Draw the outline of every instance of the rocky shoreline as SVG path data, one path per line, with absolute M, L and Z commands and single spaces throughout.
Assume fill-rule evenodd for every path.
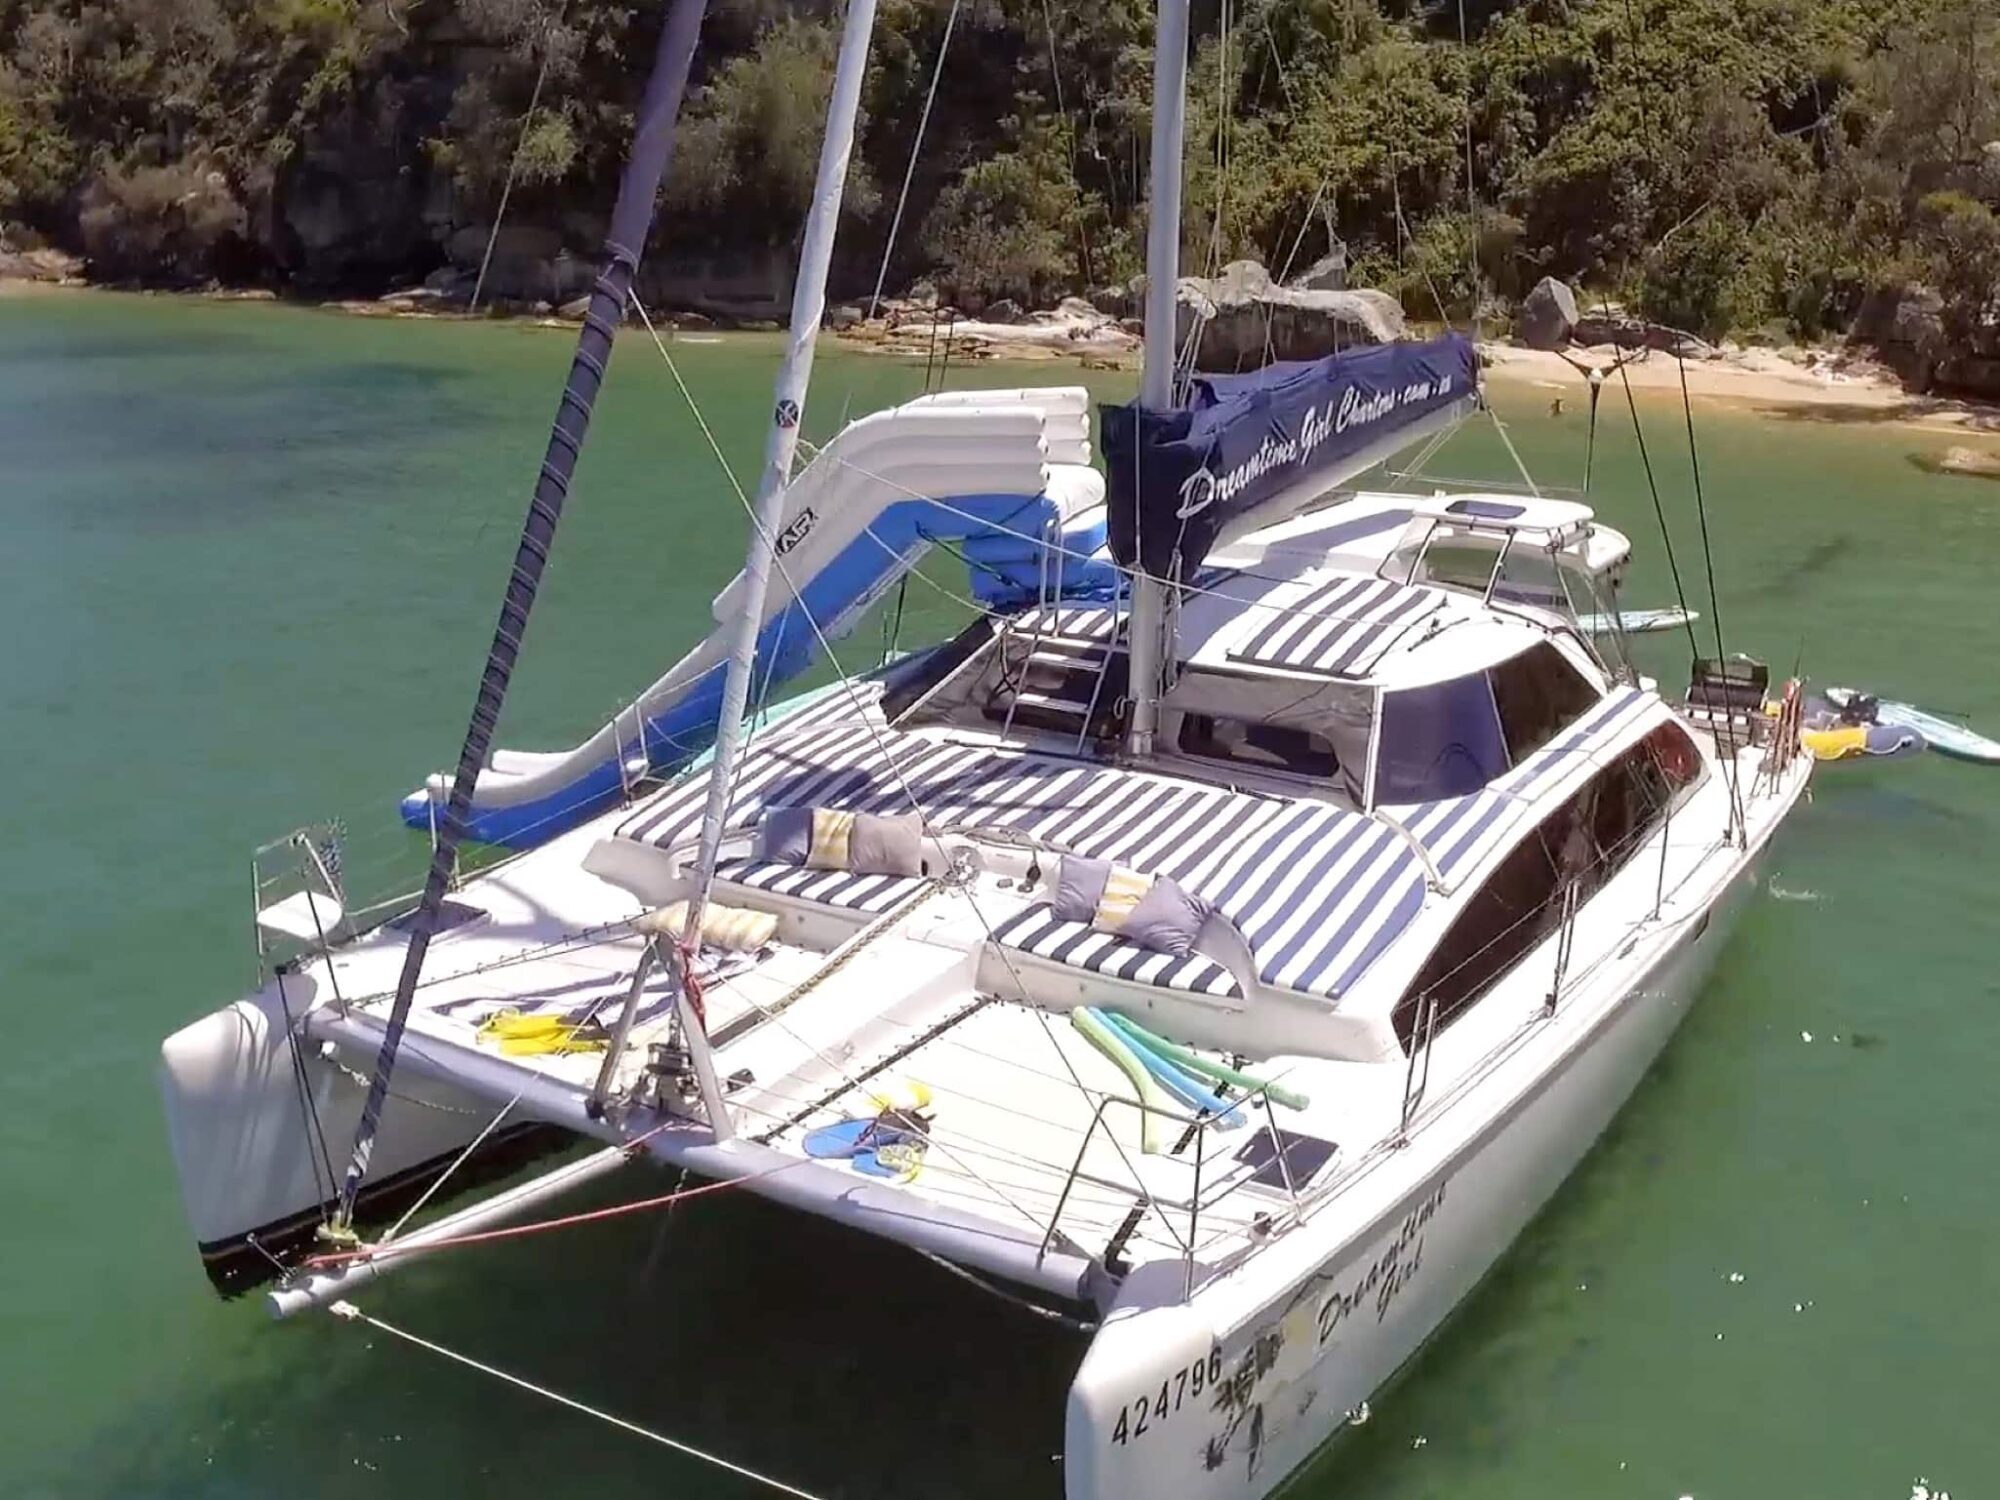
M 1683 378 L 1693 397 L 1760 409 L 1810 409 L 1825 420 L 1887 421 L 1966 433 L 2000 433 L 2000 404 L 1913 390 L 1907 374 L 1912 341 L 1824 346 L 1712 344 L 1626 316 L 1614 307 L 1579 316 L 1568 288 L 1546 293 L 1543 284 L 1521 305 L 1509 338 L 1481 340 L 1480 351 L 1490 382 L 1547 390 L 1552 417 L 1585 408 L 1592 368 L 1645 393 L 1678 392 Z M 1136 370 L 1140 364 L 1144 277 L 1126 287 L 1100 289 L 1036 312 L 999 302 L 973 313 L 950 306 L 927 284 L 881 303 L 871 316 L 851 302 L 830 307 L 826 327 L 842 349 L 933 364 L 1066 362 L 1088 371 Z M 1254 262 L 1237 262 L 1213 278 L 1183 277 L 1177 287 L 1178 338 L 1196 339 L 1198 368 L 1255 368 L 1272 358 L 1301 359 L 1411 335 L 1401 308 L 1384 293 L 1327 285 L 1324 267 L 1281 285 Z M 495 298 L 472 312 L 464 273 L 438 273 L 425 283 L 371 298 L 297 299 L 300 304 L 363 317 L 510 322 L 565 330 L 581 322 L 589 297 L 553 302 Z M 0 292 L 22 285 L 153 292 L 93 282 L 82 260 L 51 249 L 21 249 L 0 241 Z M 663 332 L 779 332 L 782 325 L 767 319 L 712 317 L 695 309 L 653 313 Z M 271 289 L 209 286 L 162 293 L 222 301 L 292 301 Z M 1988 474 L 1997 460 L 1980 450 L 1963 449 L 1938 462 L 1954 472 Z

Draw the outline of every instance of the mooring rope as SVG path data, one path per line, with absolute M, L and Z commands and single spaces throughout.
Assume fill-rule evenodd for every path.
M 344 1321 L 361 1324 L 524 1391 L 599 1420 L 628 1433 L 800 1500 L 822 1500 L 814 1493 L 747 1466 L 650 1429 L 381 1320 L 345 1300 L 332 1303 L 328 1311 Z

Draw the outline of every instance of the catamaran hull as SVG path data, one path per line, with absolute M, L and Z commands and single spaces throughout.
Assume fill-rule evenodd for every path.
M 1755 880 L 1755 858 L 1740 864 L 1726 893 L 1677 937 L 1575 1046 L 1506 1111 L 1353 1236 L 1332 1221 L 1316 1246 L 1308 1223 L 1249 1261 L 1278 1289 L 1241 1317 L 1214 1305 L 1230 1295 L 1227 1276 L 1183 1303 L 1165 1286 L 1156 1307 L 1106 1319 L 1069 1392 L 1064 1477 L 1068 1500 L 1256 1500 L 1277 1488 L 1349 1422 L 1461 1304 L 1596 1141 L 1688 1012 Z
M 186 1211 L 207 1273 L 219 1291 L 231 1295 L 270 1277 L 274 1258 L 313 1234 L 348 1155 L 366 1091 L 364 1083 L 307 1043 L 294 1058 L 285 1011 L 300 1016 L 312 983 L 294 975 L 291 995 L 281 998 L 275 986 L 192 1023 L 163 1043 L 159 1079 L 169 1138 Z M 390 1099 L 370 1169 L 365 1208 L 386 1213 L 397 1199 L 422 1191 L 434 1168 L 452 1160 L 494 1114 L 491 1104 L 431 1082 L 412 1082 Z M 490 1170 L 518 1165 L 525 1155 L 568 1137 L 531 1124 L 481 1150 L 478 1167 Z M 481 1179 L 470 1170 L 453 1178 L 454 1187 L 473 1187 Z

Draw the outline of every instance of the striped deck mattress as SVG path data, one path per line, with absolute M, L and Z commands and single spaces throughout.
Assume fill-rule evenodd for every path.
M 1423 856 L 1388 822 L 1327 803 L 1243 792 L 1011 747 L 889 729 L 877 713 L 820 716 L 754 743 L 732 790 L 726 826 L 737 832 L 752 829 L 766 805 L 814 805 L 885 814 L 921 807 L 933 832 L 1003 831 L 1040 844 L 1172 877 L 1234 924 L 1250 951 L 1260 984 L 1336 1000 L 1382 955 L 1424 907 L 1428 859 L 1446 882 L 1472 868 L 1513 831 L 1539 787 L 1573 764 L 1585 745 L 1662 710 L 1653 695 L 1623 689 L 1489 787 L 1464 797 L 1387 810 L 1424 849 Z M 794 867 L 750 871 L 746 864 L 728 878 L 866 910 L 884 910 L 902 898 L 875 876 L 841 876 Z M 620 824 L 615 836 L 665 848 L 688 845 L 698 834 L 707 787 L 698 781 L 662 793 Z M 1037 952 L 1081 937 L 1076 933 L 1030 932 L 1024 922 L 1013 943 Z

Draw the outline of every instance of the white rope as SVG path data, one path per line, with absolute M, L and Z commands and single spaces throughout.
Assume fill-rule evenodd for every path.
M 1524 483 L 1533 497 L 1540 498 L 1541 493 L 1515 447 L 1504 423 L 1494 409 L 1489 405 L 1487 409 L 1494 426 Z
M 629 1433 L 800 1500 L 821 1500 L 813 1493 L 766 1474 L 649 1429 L 387 1323 L 346 1301 L 335 1301 L 328 1311 L 345 1321 L 358 1322 L 529 1393 L 594 1418 Z

